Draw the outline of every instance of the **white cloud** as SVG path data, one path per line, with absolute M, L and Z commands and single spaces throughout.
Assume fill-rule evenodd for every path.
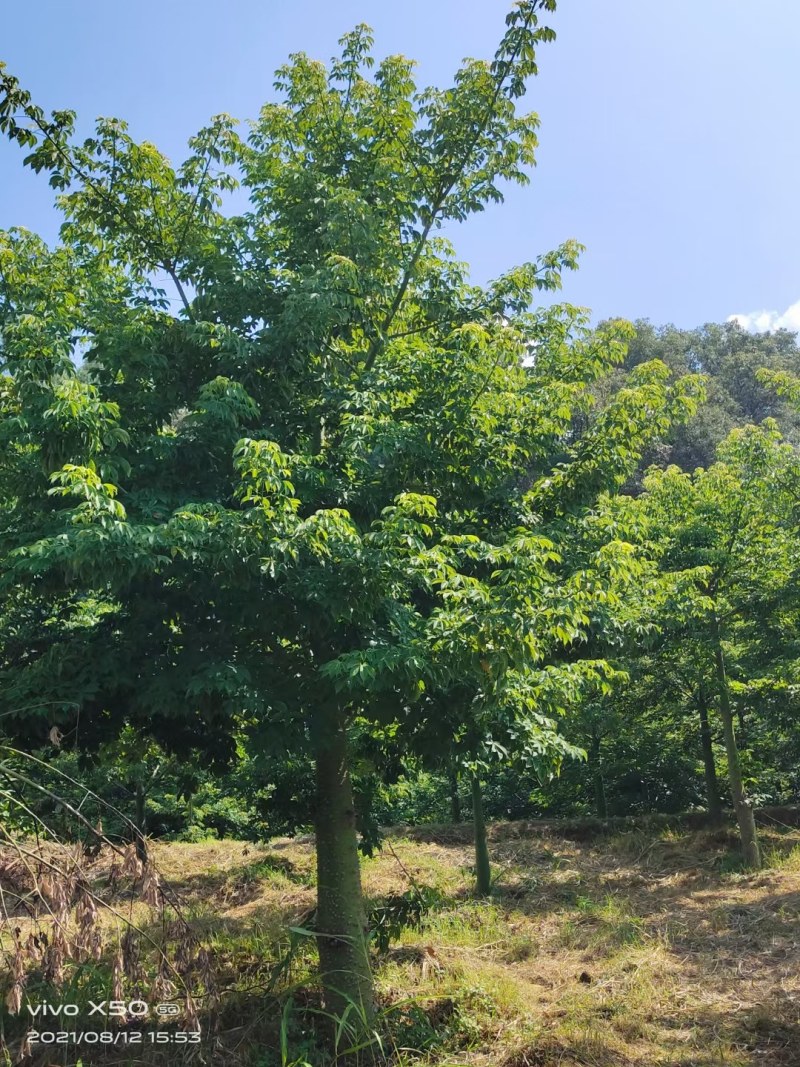
M 764 310 L 730 315 L 727 321 L 736 322 L 745 329 L 754 332 L 764 332 L 784 329 L 794 332 L 800 332 L 800 300 L 789 306 L 783 313 L 773 310 Z

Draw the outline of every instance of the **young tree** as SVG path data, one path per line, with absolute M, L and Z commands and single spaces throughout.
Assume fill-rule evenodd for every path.
M 10 231 L 0 239 L 0 305 L 4 463 L 2 469 L 3 613 L 19 618 L 32 644 L 1 638 L 2 704 L 8 726 L 33 746 L 55 726 L 84 746 L 131 724 L 173 749 L 185 743 L 226 758 L 240 735 L 271 756 L 302 753 L 314 760 L 316 780 L 317 933 L 326 1005 L 368 1040 L 373 1023 L 372 989 L 359 869 L 351 768 L 353 735 L 414 733 L 428 691 L 489 674 L 498 693 L 539 667 L 549 647 L 578 639 L 595 586 L 580 570 L 553 586 L 558 554 L 539 528 L 578 511 L 643 437 L 691 408 L 695 387 L 667 385 L 664 367 L 647 365 L 562 467 L 551 464 L 589 388 L 623 353 L 616 326 L 588 336 L 573 309 L 528 310 L 537 290 L 558 288 L 561 270 L 574 268 L 578 248 L 571 242 L 481 288 L 472 284 L 439 231 L 502 198 L 502 181 L 525 181 L 534 158 L 536 117 L 515 110 L 536 67 L 535 48 L 553 34 L 538 21 L 554 0 L 521 0 L 491 63 L 467 61 L 448 90 L 415 89 L 410 61 L 394 56 L 373 67 L 370 31 L 358 27 L 329 68 L 300 54 L 278 73 L 279 102 L 265 105 L 244 142 L 224 115 L 192 139 L 190 158 L 176 169 L 151 144 L 134 142 L 120 120 L 99 120 L 95 135 L 79 143 L 69 111 L 46 117 L 10 75 L 3 75 L 0 125 L 56 187 L 65 222 L 54 250 L 24 230 Z M 249 200 L 242 214 L 225 215 L 222 197 L 239 181 Z M 601 554 L 607 568 L 625 568 L 628 550 L 612 540 Z
M 585 755 L 559 732 L 558 719 L 594 694 L 608 694 L 619 675 L 604 657 L 632 634 L 641 637 L 648 627 L 648 594 L 660 583 L 652 559 L 633 549 L 627 537 L 635 532 L 622 509 L 614 508 L 614 494 L 631 475 L 649 442 L 694 411 L 700 381 L 686 376 L 674 392 L 664 387 L 667 370 L 659 364 L 635 372 L 604 408 L 592 414 L 580 436 L 572 432 L 551 444 L 552 455 L 542 452 L 526 473 L 532 483 L 520 499 L 535 517 L 535 552 L 520 551 L 521 541 L 510 540 L 520 500 L 515 482 L 510 484 L 508 499 L 496 502 L 493 516 L 497 526 L 483 535 L 494 547 L 489 554 L 476 542 L 473 563 L 514 568 L 512 573 L 483 573 L 502 582 L 507 620 L 499 617 L 503 628 L 480 646 L 484 653 L 476 664 L 461 660 L 458 646 L 447 645 L 450 661 L 463 663 L 455 678 L 448 671 L 409 709 L 402 737 L 425 766 L 437 770 L 444 759 L 466 771 L 471 791 L 478 895 L 490 892 L 491 872 L 481 785 L 483 773 L 498 762 L 518 766 L 541 777 L 553 777 L 566 758 Z M 522 659 L 514 658 L 515 642 L 532 622 L 536 623 Z M 543 392 L 550 388 L 546 364 L 529 372 Z M 491 647 L 502 651 L 498 662 L 485 653 Z M 399 736 L 391 731 L 387 743 L 396 748 Z
M 761 862 L 753 810 L 746 792 L 737 738 L 730 666 L 731 650 L 747 639 L 747 630 L 787 610 L 795 594 L 789 576 L 797 573 L 797 543 L 792 531 L 793 489 L 798 472 L 794 450 L 782 441 L 774 423 L 766 422 L 760 427 L 750 426 L 733 432 L 720 447 L 715 465 L 688 475 L 675 467 L 651 471 L 645 480 L 645 492 L 637 503 L 650 523 L 650 535 L 666 572 L 692 578 L 692 584 L 666 608 L 663 618 L 668 639 L 676 649 L 694 649 L 694 670 L 707 663 L 708 674 L 698 679 L 706 703 L 709 691 L 715 692 L 724 737 L 730 791 L 739 826 L 745 863 L 755 869 Z
M 658 764 L 630 766 L 630 752 L 621 757 L 630 774 L 661 772 L 660 788 L 653 781 L 652 798 L 657 810 L 676 810 L 672 805 L 686 806 L 700 802 L 703 796 L 688 776 L 702 775 L 707 810 L 712 823 L 719 824 L 722 815 L 710 712 L 715 696 L 713 661 L 704 643 L 683 630 L 680 641 L 676 641 L 668 625 L 665 631 L 655 634 L 645 647 L 633 647 L 625 650 L 621 660 L 629 676 L 629 682 L 597 708 L 590 721 L 599 746 L 603 740 L 616 746 L 627 744 L 656 757 Z M 650 746 L 644 742 L 645 736 L 653 740 Z

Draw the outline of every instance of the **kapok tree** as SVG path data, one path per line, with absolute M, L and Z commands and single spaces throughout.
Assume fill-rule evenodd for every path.
M 716 826 L 722 821 L 722 805 L 716 765 L 711 712 L 717 691 L 713 653 L 703 639 L 695 640 L 691 630 L 683 630 L 679 643 L 675 641 L 670 626 L 650 640 L 648 649 L 634 648 L 627 651 L 624 664 L 630 671 L 630 682 L 617 697 L 601 708 L 620 732 L 645 733 L 660 740 L 659 748 L 670 775 L 665 785 L 671 795 L 682 796 L 684 807 L 701 799 L 675 789 L 675 780 L 682 780 L 687 791 L 692 789 L 685 776 L 693 770 L 692 764 L 702 771 L 706 804 L 710 822 Z
M 536 476 L 522 500 L 536 517 L 537 536 L 546 555 L 526 571 L 532 557 L 510 547 L 508 526 L 494 532 L 501 545 L 492 555 L 492 563 L 512 561 L 516 571 L 513 582 L 497 570 L 514 602 L 518 628 L 525 617 L 537 618 L 536 641 L 523 663 L 480 661 L 481 670 L 448 677 L 443 688 L 430 687 L 408 714 L 403 739 L 425 766 L 437 769 L 443 760 L 466 771 L 471 783 L 478 895 L 487 895 L 492 884 L 480 779 L 493 763 L 512 764 L 543 779 L 558 773 L 565 758 L 581 758 L 587 754 L 566 738 L 558 722 L 568 713 L 576 714 L 594 696 L 607 696 L 628 677 L 612 665 L 626 645 L 653 632 L 652 604 L 662 595 L 664 582 L 651 555 L 634 545 L 642 521 L 614 495 L 636 467 L 647 444 L 693 410 L 700 382 L 686 378 L 673 396 L 652 389 L 666 370 L 650 367 L 651 380 L 644 389 L 637 375 L 589 424 L 581 437 L 563 445 L 560 463 L 552 465 L 547 475 Z M 506 634 L 498 646 L 513 648 L 513 635 Z
M 750 426 L 735 431 L 719 446 L 716 464 L 690 475 L 674 467 L 652 470 L 645 479 L 645 492 L 636 503 L 647 520 L 652 551 L 660 557 L 665 572 L 682 581 L 681 592 L 662 605 L 663 642 L 694 650 L 695 669 L 709 664 L 709 677 L 699 679 L 705 691 L 715 693 L 724 738 L 730 792 L 739 827 L 744 859 L 748 867 L 759 868 L 761 861 L 754 816 L 746 791 L 736 733 L 730 669 L 731 654 L 742 657 L 741 643 L 747 643 L 749 630 L 789 609 L 797 601 L 792 576 L 797 573 L 798 545 L 792 528 L 798 469 L 794 449 L 782 440 L 774 422 L 767 421 L 760 427 Z
M 555 288 L 578 254 L 572 242 L 479 288 L 439 231 L 500 199 L 504 180 L 524 182 L 535 155 L 537 117 L 516 113 L 540 43 L 554 36 L 538 19 L 554 0 L 525 0 L 514 7 L 492 62 L 466 61 L 449 90 L 415 88 L 411 62 L 395 55 L 374 66 L 365 26 L 343 38 L 342 54 L 327 67 L 300 54 L 277 74 L 278 102 L 267 104 L 243 141 L 225 115 L 196 135 L 187 161 L 176 168 L 150 144 L 134 142 L 120 120 L 100 120 L 93 137 L 78 142 L 69 111 L 46 117 L 10 75 L 2 76 L 0 127 L 28 151 L 27 164 L 50 175 L 64 219 L 60 244 L 52 249 L 22 229 L 0 238 L 0 307 L 4 462 L 1 471 L 3 608 L 31 640 L 0 639 L 3 722 L 31 746 L 55 725 L 77 745 L 90 745 L 131 723 L 170 747 L 186 746 L 225 756 L 239 736 L 257 750 L 309 755 L 315 764 L 319 950 L 326 1005 L 370 1035 L 373 1003 L 351 784 L 351 736 L 367 729 L 402 735 L 427 690 L 457 678 L 527 674 L 550 644 L 578 632 L 592 584 L 578 575 L 552 592 L 552 542 L 538 531 L 544 513 L 566 515 L 586 494 L 601 465 L 625 455 L 638 430 L 691 407 L 691 388 L 667 386 L 663 367 L 640 367 L 626 403 L 589 450 L 532 483 L 527 472 L 549 461 L 593 383 L 621 354 L 615 327 L 587 336 L 571 308 L 529 311 L 536 291 Z M 248 203 L 239 214 L 223 212 L 225 194 L 239 182 Z

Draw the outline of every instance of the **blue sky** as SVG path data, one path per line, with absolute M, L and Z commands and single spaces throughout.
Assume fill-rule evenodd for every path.
M 551 20 L 559 39 L 540 53 L 540 72 L 526 100 L 541 117 L 539 163 L 529 187 L 509 190 L 506 203 L 474 219 L 454 234 L 459 254 L 471 263 L 476 279 L 483 280 L 572 236 L 587 246 L 580 271 L 566 281 L 563 298 L 591 308 L 596 318 L 617 315 L 688 327 L 738 314 L 754 329 L 782 324 L 800 330 L 800 213 L 797 209 L 800 144 L 795 123 L 800 92 L 800 4 L 792 0 L 726 0 L 563 0 Z M 101 114 L 127 118 L 134 136 L 153 141 L 170 156 L 182 158 L 185 140 L 214 113 L 223 111 L 247 120 L 272 93 L 272 72 L 293 50 L 328 59 L 340 34 L 363 20 L 375 28 L 377 53 L 400 52 L 417 59 L 420 82 L 446 84 L 463 55 L 489 56 L 502 31 L 506 0 L 227 0 L 158 0 L 38 0 L 5 6 L 0 56 L 44 108 L 73 107 L 86 122 Z M 0 146 L 0 226 L 24 225 L 52 239 L 56 225 L 46 180 L 22 169 L 20 152 L 5 143 Z

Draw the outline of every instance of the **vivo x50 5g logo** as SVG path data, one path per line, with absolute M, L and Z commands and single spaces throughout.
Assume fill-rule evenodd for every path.
M 42 1002 L 34 1005 L 28 1003 L 27 1008 L 31 1016 L 77 1017 L 82 1014 L 89 1016 L 98 1015 L 105 1017 L 130 1018 L 145 1018 L 150 1012 L 150 1006 L 142 1000 L 135 999 L 130 1001 L 109 1000 L 97 1002 L 90 1000 L 85 1008 L 73 1003 L 57 1004 Z M 155 1013 L 161 1017 L 179 1014 L 179 1005 L 172 1003 L 160 1003 L 155 1006 Z

